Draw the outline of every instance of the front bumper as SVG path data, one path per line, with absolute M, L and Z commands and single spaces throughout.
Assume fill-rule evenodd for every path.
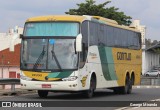
M 79 85 L 77 80 L 73 81 L 55 81 L 51 82 L 43 81 L 30 81 L 22 80 L 21 78 L 21 87 L 22 89 L 31 90 L 43 90 L 58 91 L 80 91 Z M 41 86 L 45 84 L 48 85 L 52 85 L 48 88 L 49 87 L 45 88 Z

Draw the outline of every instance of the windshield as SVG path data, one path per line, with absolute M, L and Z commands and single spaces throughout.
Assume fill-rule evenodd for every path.
M 47 36 L 45 37 L 50 36 L 72 36 L 76 37 L 78 35 L 79 31 L 79 23 L 71 22 L 44 22 L 38 23 L 34 22 L 36 23 L 26 23 L 24 31 L 24 36 Z
M 23 39 L 22 42 L 21 61 L 21 69 L 43 70 L 46 71 L 48 70 L 53 71 L 62 71 L 68 69 L 77 69 L 77 60 L 78 58 L 76 53 L 75 55 L 75 46 L 74 48 L 75 39 L 53 39 L 47 38 L 49 39 Z

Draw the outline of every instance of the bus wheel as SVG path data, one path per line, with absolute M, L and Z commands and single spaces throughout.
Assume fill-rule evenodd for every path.
M 131 84 L 134 85 L 135 79 L 134 75 L 132 73 L 131 80 Z
M 125 82 L 125 86 L 124 86 L 120 88 L 120 92 L 123 94 L 130 94 L 132 90 L 132 83 L 128 75 L 127 74 Z
M 85 91 L 84 95 L 86 96 L 84 97 L 91 98 L 92 97 L 96 88 L 96 81 L 95 77 L 92 76 L 90 82 L 90 86 L 89 90 Z
M 47 97 L 48 93 L 48 91 L 40 90 L 38 90 L 38 93 L 39 97 L 43 98 Z
M 115 94 L 119 94 L 120 92 L 120 88 L 118 87 L 114 88 L 113 89 L 113 90 Z

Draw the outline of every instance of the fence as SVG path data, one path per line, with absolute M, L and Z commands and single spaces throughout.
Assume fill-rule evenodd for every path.
M 146 77 L 142 76 L 141 79 L 141 85 L 147 85 L 156 86 L 160 86 L 160 77 Z
M 20 79 L 16 78 L 7 78 L 3 79 L 0 79 L 0 85 L 11 85 L 11 91 L 14 92 L 15 92 L 15 85 L 19 85 L 20 83 Z

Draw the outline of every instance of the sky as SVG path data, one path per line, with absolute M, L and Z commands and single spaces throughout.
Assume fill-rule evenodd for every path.
M 85 2 L 85 0 L 1 0 L 0 5 L 0 33 L 4 32 L 8 32 L 8 28 L 13 28 L 17 25 L 21 27 L 23 27 L 24 24 L 26 20 L 27 19 L 31 17 L 37 16 L 48 15 L 64 15 L 67 10 L 74 8 L 78 8 L 76 4 L 79 3 Z M 160 21 L 159 23 L 160 17 L 160 0 L 110 0 L 112 2 L 106 6 L 108 7 L 115 6 L 115 7 L 120 9 L 118 10 L 124 12 L 127 16 L 131 16 L 133 20 L 136 19 L 140 20 L 141 25 L 145 25 L 147 30 L 146 31 L 146 38 L 148 38 L 154 40 L 159 40 L 160 42 Z M 95 0 L 97 4 L 102 3 L 109 0 L 96 0 Z

